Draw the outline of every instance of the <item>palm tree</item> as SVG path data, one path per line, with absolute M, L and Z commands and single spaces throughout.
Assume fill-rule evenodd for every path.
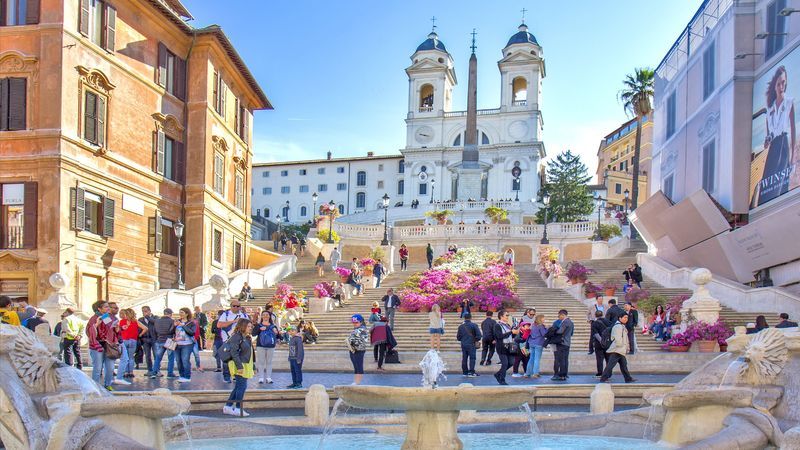
M 624 88 L 619 93 L 619 99 L 623 104 L 626 113 L 634 115 L 637 121 L 634 154 L 632 160 L 633 171 L 630 210 L 634 211 L 638 206 L 639 176 L 639 168 L 641 145 L 641 131 L 643 118 L 652 113 L 652 105 L 651 100 L 654 95 L 654 71 L 649 68 L 636 68 L 633 74 L 628 74 L 623 81 Z M 631 239 L 636 237 L 635 228 L 631 227 Z

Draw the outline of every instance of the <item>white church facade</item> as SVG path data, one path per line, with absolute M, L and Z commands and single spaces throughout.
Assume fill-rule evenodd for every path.
M 511 223 L 522 223 L 539 207 L 530 200 L 538 197 L 540 186 L 539 166 L 546 153 L 542 137 L 541 91 L 545 68 L 542 48 L 523 23 L 502 50 L 502 58 L 497 62 L 501 75 L 500 106 L 492 109 L 477 109 L 475 105 L 476 76 L 474 52 L 471 59 L 469 94 L 473 96 L 466 111 L 453 111 L 453 90 L 457 83 L 453 58 L 435 32 L 431 32 L 411 56 L 412 63 L 406 70 L 409 81 L 406 147 L 397 155 L 359 157 L 352 160 L 359 167 L 355 171 L 349 165 L 334 189 L 318 192 L 319 202 L 335 202 L 345 216 L 340 221 L 355 223 L 375 223 L 383 219 L 380 196 L 390 195 L 389 222 L 423 217 L 424 210 L 436 208 L 456 209 L 465 221 L 480 220 L 484 205 L 497 204 L 508 210 Z M 253 212 L 265 214 L 269 210 L 271 220 L 280 214 L 283 221 L 298 223 L 309 221 L 313 212 L 292 206 L 310 204 L 315 184 L 308 183 L 308 174 L 315 174 L 324 166 L 335 165 L 340 172 L 344 158 L 253 164 Z M 461 168 L 466 150 L 477 148 L 477 178 L 469 181 Z M 480 183 L 469 191 L 464 191 L 466 181 Z M 475 132 L 475 140 L 468 139 L 467 130 L 470 126 Z M 415 200 L 420 204 L 415 208 L 410 207 Z M 460 173 L 462 188 L 458 187 Z

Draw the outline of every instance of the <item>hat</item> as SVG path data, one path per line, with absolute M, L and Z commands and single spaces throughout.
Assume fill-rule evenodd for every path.
M 297 329 L 297 327 L 293 325 L 287 325 L 286 327 L 286 331 L 296 331 Z
M 42 308 L 36 308 L 36 312 L 43 315 L 47 313 L 47 310 Z
M 353 316 L 352 314 L 351 321 L 353 323 L 360 323 L 364 322 L 363 316 L 359 314 L 354 314 Z

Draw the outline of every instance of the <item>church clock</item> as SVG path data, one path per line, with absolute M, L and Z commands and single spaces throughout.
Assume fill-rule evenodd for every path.
M 416 129 L 415 136 L 415 140 L 420 144 L 428 144 L 433 140 L 435 132 L 431 127 L 427 126 L 422 126 Z

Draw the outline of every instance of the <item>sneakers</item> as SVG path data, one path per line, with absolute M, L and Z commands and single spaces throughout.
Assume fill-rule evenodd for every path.
M 121 379 L 114 379 L 112 382 L 112 384 L 121 385 L 131 385 L 132 383 L 128 381 Z
M 240 415 L 242 417 L 246 417 L 250 416 L 250 414 L 244 410 L 236 409 L 236 415 Z
M 178 378 L 175 374 L 167 374 L 167 378 L 169 379 L 173 379 Z
M 221 368 L 217 368 L 213 371 L 216 373 L 221 373 L 223 370 Z
M 630 379 L 625 381 L 625 383 L 633 383 L 637 381 L 637 379 L 633 378 Z
M 111 386 L 107 386 L 104 388 L 108 391 L 113 392 L 115 389 Z
M 154 374 L 150 374 L 149 377 L 151 379 L 156 379 L 158 375 L 153 373 Z
M 297 385 L 295 384 L 291 384 L 284 387 L 287 389 L 295 389 Z
M 512 376 L 512 378 L 517 378 L 522 377 L 522 375 L 518 373 L 513 373 Z
M 267 384 L 273 384 L 273 380 L 271 378 L 267 378 L 266 381 Z
M 474 378 L 479 376 L 478 374 L 473 372 L 474 373 L 470 373 L 466 375 L 467 377 Z
M 239 415 L 237 412 L 236 408 L 229 406 L 225 405 L 222 410 L 223 414 L 228 415 L 238 416 Z
M 178 383 L 188 383 L 192 380 L 186 378 L 180 377 L 177 380 Z
M 264 384 L 264 380 L 263 378 L 259 378 L 258 383 L 260 384 Z

